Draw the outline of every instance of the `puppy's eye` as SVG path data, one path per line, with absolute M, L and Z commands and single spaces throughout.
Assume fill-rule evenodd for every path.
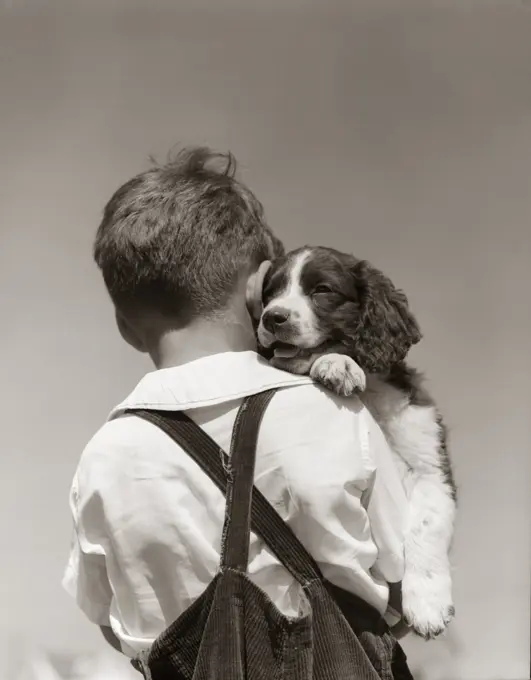
M 312 293 L 313 295 L 324 294 L 333 292 L 331 287 L 325 284 L 318 284 L 314 289 Z

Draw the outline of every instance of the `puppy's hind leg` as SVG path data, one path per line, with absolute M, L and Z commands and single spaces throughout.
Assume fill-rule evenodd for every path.
M 455 614 L 452 598 L 452 581 L 449 554 L 455 517 L 455 502 L 452 496 L 452 492 L 439 469 L 419 474 L 413 484 L 409 500 L 409 515 L 405 535 L 405 571 L 402 583 L 402 606 L 405 620 L 417 634 L 427 639 L 433 638 L 443 632 Z

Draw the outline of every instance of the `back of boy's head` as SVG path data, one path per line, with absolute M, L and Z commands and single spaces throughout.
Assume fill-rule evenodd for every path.
M 184 327 L 196 317 L 208 318 L 224 310 L 241 278 L 254 269 L 263 261 L 283 254 L 283 246 L 266 224 L 262 205 L 248 188 L 235 178 L 236 162 L 232 154 L 216 153 L 202 146 L 184 149 L 163 165 L 157 165 L 133 178 L 117 190 L 105 207 L 103 219 L 98 229 L 94 247 L 94 258 L 102 272 L 107 289 L 118 311 L 126 317 L 140 319 L 156 315 L 167 319 L 176 327 Z

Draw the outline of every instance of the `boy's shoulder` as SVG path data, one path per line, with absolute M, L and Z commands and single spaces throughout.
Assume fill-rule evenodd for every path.
M 124 413 L 119 413 L 107 419 L 94 434 L 87 444 L 86 450 L 95 450 L 99 448 L 111 446 L 130 446 L 134 444 L 138 437 L 145 438 L 145 422 L 132 414 Z
M 310 413 L 319 421 L 329 418 L 352 421 L 360 416 L 371 418 L 370 414 L 360 398 L 356 394 L 348 397 L 338 395 L 318 383 L 310 382 L 311 383 L 282 387 L 271 403 L 273 407 L 289 410 L 293 417 L 307 417 Z
M 153 438 L 157 433 L 155 428 L 145 421 L 133 415 L 125 414 L 109 419 L 98 429 L 85 446 L 79 461 L 78 470 L 96 466 L 100 467 L 104 466 L 109 469 L 114 465 L 123 463 L 124 459 L 131 460 L 135 457 L 137 451 L 143 450 L 153 444 Z
M 294 420 L 301 416 L 304 420 L 311 414 L 319 421 L 331 416 L 349 419 L 362 415 L 369 420 L 373 419 L 360 398 L 355 395 L 347 398 L 335 394 L 326 388 L 312 381 L 283 384 L 277 387 L 277 391 L 267 411 L 272 412 L 282 411 L 285 416 L 289 414 Z M 88 442 L 83 453 L 84 457 L 98 455 L 104 452 L 112 451 L 128 455 L 135 450 L 142 449 L 163 437 L 166 440 L 170 441 L 165 433 L 153 424 L 136 415 L 133 410 L 128 413 L 121 404 L 113 410 L 108 418 Z M 225 403 L 230 410 L 234 405 L 234 396 L 217 402 L 216 406 L 223 410 Z M 192 412 L 212 410 L 209 406 L 202 404 L 198 407 L 192 408 Z M 176 410 L 188 411 L 188 408 L 167 408 L 161 408 L 170 412 Z M 269 389 L 275 386 L 268 386 L 263 389 Z M 136 404 L 132 407 L 140 408 Z
M 340 397 L 305 376 L 295 376 L 272 367 L 256 355 L 235 353 L 211 358 L 183 367 L 152 372 L 146 375 L 128 397 L 111 411 L 106 421 L 95 433 L 84 448 L 78 464 L 78 476 L 84 478 L 94 475 L 111 479 L 145 461 L 157 459 L 160 463 L 186 467 L 186 456 L 176 456 L 175 443 L 160 428 L 128 411 L 139 408 L 153 408 L 159 411 L 188 411 L 204 425 L 221 418 L 209 434 L 222 432 L 230 438 L 230 414 L 239 400 L 247 395 L 269 389 L 278 389 L 266 412 L 264 424 L 268 434 L 273 433 L 276 444 L 282 439 L 304 434 L 308 441 L 321 440 L 323 436 L 348 440 L 367 428 L 369 415 L 358 397 Z
M 78 461 L 73 480 L 74 500 L 78 506 L 96 496 L 107 501 L 111 498 L 119 497 L 123 490 L 137 484 L 139 480 L 156 480 L 171 476 L 187 474 L 193 462 L 187 455 L 179 455 L 174 441 L 155 425 L 134 415 L 125 414 L 106 421 L 95 433 L 85 446 Z

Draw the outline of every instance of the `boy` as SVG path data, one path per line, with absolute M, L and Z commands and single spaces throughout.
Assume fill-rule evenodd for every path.
M 82 455 L 70 492 L 75 534 L 64 585 L 91 621 L 100 626 L 107 640 L 130 658 L 146 647 L 203 592 L 218 570 L 225 500 L 218 488 L 172 440 L 150 423 L 122 411 L 137 407 L 185 411 L 227 452 L 236 413 L 243 397 L 276 387 L 280 388 L 266 411 L 259 436 L 255 482 L 319 564 L 327 580 L 359 596 L 383 614 L 388 606 L 389 582 L 400 582 L 403 573 L 402 530 L 406 500 L 383 435 L 358 398 L 342 399 L 313 384 L 309 378 L 278 371 L 256 354 L 255 336 L 246 305 L 246 286 L 262 261 L 281 255 L 282 247 L 265 222 L 263 208 L 251 191 L 235 178 L 235 159 L 200 148 L 186 149 L 169 162 L 137 176 L 118 189 L 108 203 L 96 237 L 94 254 L 114 306 L 118 329 L 128 344 L 150 355 L 157 370 L 146 375 L 91 440 Z M 249 577 L 264 590 L 285 615 L 296 615 L 299 606 L 297 583 L 255 534 L 251 536 Z

